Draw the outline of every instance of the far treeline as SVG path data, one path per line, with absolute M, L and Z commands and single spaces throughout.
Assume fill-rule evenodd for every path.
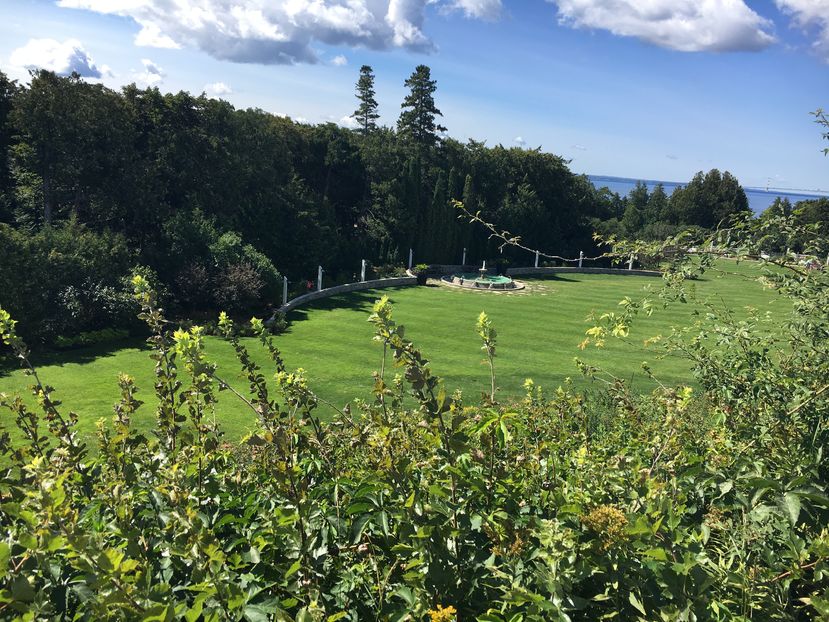
M 500 260 L 501 264 L 526 264 L 530 259 L 509 248 L 500 254 L 485 232 L 459 220 L 450 200 L 461 199 L 468 209 L 522 237 L 527 244 L 569 256 L 594 252 L 593 231 L 659 238 L 688 225 L 709 228 L 733 214 L 749 210 L 745 194 L 732 174 L 709 171 L 669 197 L 659 187 L 651 193 L 642 185 L 625 198 L 570 172 L 566 159 L 535 149 L 491 147 L 473 140 L 463 144 L 446 136 L 434 98 L 437 83 L 423 64 L 404 82 L 408 90 L 396 128 L 380 127 L 372 68 L 362 66 L 357 84 L 356 129 L 299 123 L 258 109 L 237 110 L 228 102 L 183 92 L 167 94 L 130 85 L 119 91 L 45 71 L 33 72 L 28 87 L 0 76 L 0 304 L 20 320 L 20 331 L 30 342 L 54 342 L 58 337 L 128 325 L 134 315 L 125 275 L 138 270 L 163 293 L 171 314 L 196 318 L 220 308 L 235 314 L 262 312 L 280 302 L 282 274 L 288 277 L 293 294 L 305 288 L 322 264 L 328 283 L 353 280 L 363 259 L 369 260 L 375 274 L 386 274 L 403 265 L 411 247 L 417 263 L 459 263 L 465 246 L 469 261 Z

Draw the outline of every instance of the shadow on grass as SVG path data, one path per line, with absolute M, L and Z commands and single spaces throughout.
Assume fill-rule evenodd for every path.
M 532 275 L 520 276 L 514 277 L 518 280 L 529 283 L 536 282 L 554 281 L 555 282 L 581 282 L 585 279 L 579 278 L 574 275 L 561 273 L 556 273 L 548 275 Z
M 393 294 L 409 287 L 392 287 L 379 290 L 367 290 L 345 293 L 313 301 L 288 313 L 287 318 L 290 323 L 302 321 L 307 319 L 310 311 L 329 311 L 345 309 L 365 313 L 367 317 L 371 312 L 373 305 L 381 296 L 386 295 L 394 302 Z M 290 326 L 285 332 L 290 332 Z
M 29 358 L 35 367 L 56 366 L 62 366 L 66 364 L 83 364 L 92 362 L 100 358 L 115 356 L 121 351 L 128 348 L 148 349 L 145 338 L 139 337 L 131 337 L 123 339 L 79 348 L 63 350 L 45 350 L 33 351 Z M 0 359 L 0 378 L 8 376 L 15 371 L 21 368 L 15 359 Z

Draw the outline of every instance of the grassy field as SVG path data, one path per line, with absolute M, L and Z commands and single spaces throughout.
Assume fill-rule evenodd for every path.
M 406 336 L 414 341 L 431 360 L 434 371 L 445 379 L 449 391 L 459 387 L 472 400 L 488 387 L 488 374 L 473 325 L 481 310 L 488 312 L 498 331 L 496 370 L 502 399 L 521 395 L 525 377 L 551 390 L 569 376 L 584 386 L 588 381 L 581 378 L 572 361 L 576 356 L 633 382 L 640 389 L 649 390 L 653 384 L 640 370 L 641 361 L 649 361 L 660 380 L 667 384 L 692 382 L 687 361 L 679 358 L 658 359 L 658 352 L 643 345 L 644 339 L 669 332 L 672 325 L 686 325 L 698 304 L 677 304 L 640 321 L 627 342 L 609 342 L 606 348 L 580 351 L 577 344 L 583 339 L 589 312 L 614 310 L 622 296 L 640 296 L 644 287 L 660 288 L 661 279 L 629 276 L 575 274 L 555 278 L 527 280 L 527 290 L 511 293 L 489 293 L 435 286 L 359 292 L 326 299 L 292 312 L 290 329 L 275 339 L 289 368 L 304 367 L 313 389 L 322 397 L 340 406 L 355 397 L 370 397 L 371 372 L 379 366 L 381 347 L 372 341 L 372 326 L 366 321 L 373 301 L 385 292 L 394 301 L 396 322 L 406 326 Z M 118 399 L 117 374 L 125 371 L 136 377 L 142 399 L 152 401 L 153 366 L 140 339 L 104 346 L 34 357 L 43 381 L 57 388 L 57 397 L 81 416 L 80 430 L 91 435 L 97 419 L 111 416 L 111 405 Z M 723 303 L 741 315 L 747 305 L 784 315 L 784 302 L 750 278 L 760 273 L 753 266 L 727 264 L 729 274 L 708 276 L 692 285 L 698 298 Z M 225 393 L 215 413 L 230 438 L 238 438 L 253 425 L 252 415 Z M 243 389 L 232 350 L 218 338 L 208 338 L 207 348 L 223 379 Z M 0 393 L 25 392 L 29 380 L 17 370 L 0 369 Z M 148 403 L 136 423 L 144 429 L 153 426 L 154 411 Z M 252 338 L 246 342 L 262 365 L 268 359 Z M 0 415 L 6 427 L 12 427 L 7 410 Z M 323 405 L 319 414 L 327 416 Z

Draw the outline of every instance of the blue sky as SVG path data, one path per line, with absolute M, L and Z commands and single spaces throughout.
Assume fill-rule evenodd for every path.
M 734 172 L 744 185 L 829 190 L 829 160 L 819 152 L 825 145 L 809 111 L 829 106 L 829 0 L 777 0 L 766 2 L 719 0 L 283 0 L 0 0 L 0 68 L 13 77 L 25 80 L 27 67 L 38 66 L 65 72 L 73 68 L 116 89 L 133 81 L 167 90 L 207 91 L 242 107 L 256 107 L 310 122 L 346 123 L 355 106 L 354 86 L 361 63 L 374 67 L 382 123 L 395 124 L 404 92 L 403 82 L 419 62 L 429 65 L 438 84 L 436 99 L 451 136 L 463 141 L 473 138 L 495 145 L 537 147 L 572 159 L 571 169 L 580 173 L 684 181 L 698 171 L 716 167 Z

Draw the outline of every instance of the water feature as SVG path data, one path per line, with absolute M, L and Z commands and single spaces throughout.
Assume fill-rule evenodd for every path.
M 478 274 L 472 273 L 459 273 L 445 276 L 441 279 L 444 283 L 469 289 L 490 290 L 509 290 L 522 289 L 525 285 L 519 281 L 515 281 L 511 277 L 499 275 L 489 275 L 484 261 L 482 267 L 478 269 Z

